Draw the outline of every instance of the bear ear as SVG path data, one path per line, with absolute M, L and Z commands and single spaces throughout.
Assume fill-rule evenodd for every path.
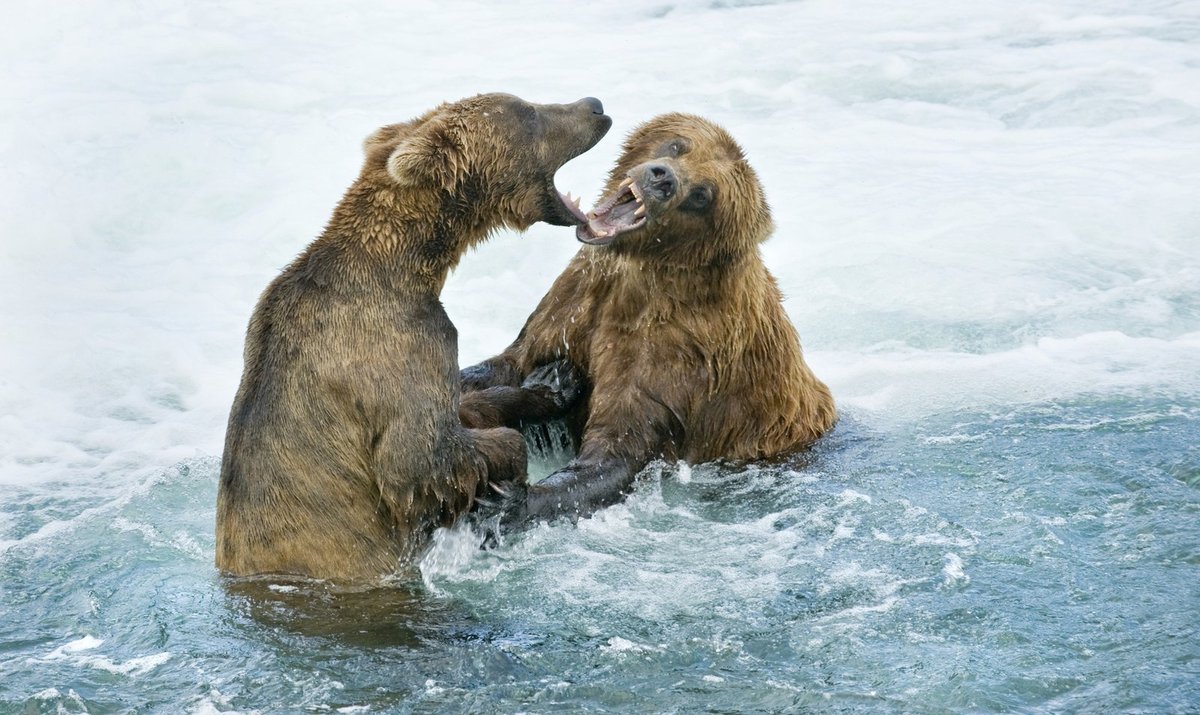
M 408 126 L 402 123 L 384 126 L 376 130 L 364 139 L 363 144 L 363 153 L 369 156 L 378 148 L 392 142 L 401 134 L 403 129 Z
M 450 190 L 458 181 L 463 168 L 461 147 L 441 122 L 427 122 L 399 142 L 389 156 L 386 164 L 389 175 L 403 186 L 426 186 L 433 185 Z

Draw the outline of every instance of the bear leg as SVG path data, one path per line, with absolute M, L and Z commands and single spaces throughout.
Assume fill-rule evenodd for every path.
M 564 360 L 542 366 L 533 371 L 520 387 L 497 385 L 462 395 L 458 415 L 464 427 L 480 429 L 502 426 L 517 428 L 526 422 L 539 422 L 561 417 L 573 407 L 583 393 L 583 378 L 574 367 Z
M 461 369 L 460 374 L 461 389 L 465 393 L 481 390 L 497 386 L 517 387 L 523 378 L 514 362 L 503 355 L 500 355 Z

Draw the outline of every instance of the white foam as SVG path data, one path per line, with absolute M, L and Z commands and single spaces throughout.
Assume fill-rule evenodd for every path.
M 56 699 L 62 697 L 62 693 L 56 688 L 51 687 L 38 692 L 33 695 L 34 698 L 44 700 Z
M 230 698 L 224 695 L 218 690 L 212 689 L 209 694 L 192 705 L 188 715 L 258 715 L 260 710 L 237 710 L 232 708 Z
M 134 658 L 118 664 L 106 656 L 87 654 L 103 645 L 104 641 L 91 636 L 85 636 L 53 649 L 42 657 L 28 659 L 31 663 L 63 661 L 79 666 L 92 668 L 131 677 L 136 677 L 146 674 L 170 660 L 172 654 L 165 652 Z
M 926 444 L 937 445 L 953 445 L 980 441 L 986 439 L 986 435 L 970 435 L 957 433 L 946 435 L 939 435 L 927 437 L 923 440 Z
M 854 537 L 857 520 L 851 520 L 844 517 L 835 526 L 829 541 L 847 540 Z
M 57 688 L 52 687 L 37 692 L 31 697 L 41 700 L 47 700 L 51 701 L 58 700 L 65 698 L 70 701 L 78 712 L 87 712 L 87 705 L 83 698 L 73 689 L 70 687 L 65 695 Z M 68 712 L 63 704 L 59 703 L 56 708 L 56 713 Z
M 92 636 L 85 636 L 74 641 L 69 642 L 53 650 L 44 657 L 45 660 L 54 660 L 61 659 L 70 654 L 97 648 L 105 642 L 101 639 L 98 639 Z
M 881 354 L 842 354 L 824 369 L 826 377 L 835 387 L 841 404 L 884 419 L 915 419 L 932 412 L 1059 400 L 1090 393 L 1122 393 L 1153 389 L 1199 391 L 1194 366 L 1200 356 L 1200 333 L 1188 333 L 1172 339 L 1140 338 L 1108 330 L 1069 338 L 1044 338 L 1031 345 L 995 353 L 980 354 L 903 349 Z M 964 440 L 960 435 L 931 439 L 945 444 Z
M 852 489 L 844 489 L 839 495 L 839 507 L 845 507 L 858 502 L 869 504 L 872 502 L 872 498 L 868 495 Z
M 600 651 L 605 653 L 614 654 L 640 653 L 661 651 L 659 647 L 638 643 L 618 636 L 614 636 L 609 639 L 605 645 L 600 646 Z
M 963 560 L 959 555 L 952 552 L 944 554 L 945 562 L 942 572 L 944 576 L 944 585 L 948 587 L 959 587 L 964 586 L 970 582 L 970 577 L 965 573 Z
M 442 593 L 437 584 L 438 579 L 454 579 L 461 576 L 467 566 L 479 557 L 481 553 L 480 548 L 484 540 L 484 535 L 475 531 L 464 520 L 449 528 L 440 528 L 435 531 L 428 549 L 419 562 L 419 569 L 425 586 L 433 593 Z

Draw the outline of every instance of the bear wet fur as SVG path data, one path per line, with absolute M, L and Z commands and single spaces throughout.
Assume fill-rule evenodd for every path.
M 695 464 L 716 459 L 753 460 L 773 458 L 805 448 L 832 427 L 838 417 L 830 391 L 805 364 L 797 334 L 783 308 L 781 291 L 760 257 L 759 246 L 774 229 L 761 184 L 737 143 L 720 127 L 700 117 L 668 113 L 632 131 L 600 201 L 578 233 L 583 246 L 529 318 L 515 341 L 502 354 L 461 371 L 466 391 L 497 385 L 518 385 L 535 367 L 565 359 L 585 381 L 585 402 L 579 412 L 578 458 L 513 501 L 508 521 L 584 514 L 616 501 L 631 488 L 635 475 L 655 458 L 684 459 Z
M 338 205 L 323 233 L 268 286 L 254 310 L 246 336 L 243 376 L 230 415 L 220 477 L 216 522 L 216 565 L 228 575 L 281 574 L 345 581 L 373 580 L 393 573 L 417 557 L 435 526 L 448 524 L 467 511 L 490 483 L 525 481 L 525 449 L 519 433 L 496 425 L 526 416 L 551 414 L 556 403 L 540 391 L 509 390 L 503 406 L 480 411 L 460 402 L 456 332 L 438 299 L 447 276 L 464 252 L 501 226 L 522 230 L 539 220 L 567 226 L 577 222 L 553 186 L 553 174 L 563 163 L 592 147 L 612 124 L 596 99 L 561 105 L 535 105 L 509 95 L 491 94 L 445 104 L 412 121 L 383 127 L 366 140 L 363 170 Z

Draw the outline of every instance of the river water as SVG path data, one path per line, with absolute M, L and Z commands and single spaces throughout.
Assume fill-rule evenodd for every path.
M 946 2 L 659 2 L 628 7 L 541 1 L 507 5 L 423 2 L 326 7 L 318 3 L 12 3 L 0 43 L 0 208 L 0 713 L 534 712 L 727 713 L 1194 712 L 1200 710 L 1200 51 L 1200 8 L 1189 2 L 1020 2 L 968 7 Z M 259 291 L 316 234 L 359 165 L 359 141 L 378 125 L 410 117 L 443 100 L 495 89 L 546 102 L 600 96 L 616 123 L 609 138 L 559 172 L 559 188 L 594 197 L 626 131 L 660 111 L 694 111 L 724 124 L 743 145 L 765 184 L 778 228 L 762 253 L 784 290 L 812 367 L 833 388 L 843 419 L 811 452 L 776 466 L 653 464 L 628 501 L 574 524 L 543 525 L 485 552 L 469 529 L 441 531 L 416 576 L 367 592 L 340 592 L 321 584 L 225 584 L 213 569 L 214 507 L 224 422 L 240 371 L 242 331 Z M 466 365 L 503 349 L 576 247 L 569 231 L 540 225 L 520 237 L 504 232 L 465 258 L 444 292 Z

